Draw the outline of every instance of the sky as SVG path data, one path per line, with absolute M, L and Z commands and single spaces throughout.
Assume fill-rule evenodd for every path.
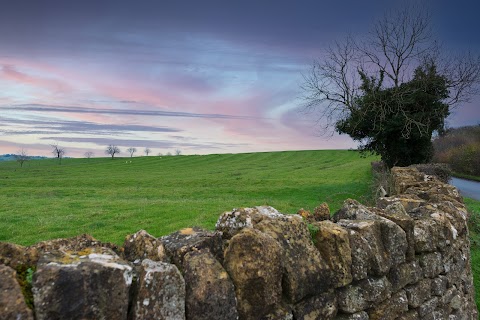
M 89 150 L 96 156 L 105 156 L 104 150 L 110 143 L 119 146 L 123 156 L 127 156 L 126 148 L 135 147 L 139 156 L 148 147 L 154 155 L 181 150 L 183 154 L 198 154 L 353 148 L 357 145 L 346 135 L 319 136 L 315 118 L 302 112 L 302 74 L 307 73 L 313 61 L 321 58 L 328 46 L 350 34 L 362 36 L 368 32 L 374 20 L 381 17 L 385 11 L 398 9 L 406 3 L 401 1 L 313 1 L 308 0 L 176 1 L 74 1 L 2 1 L 0 15 L 0 153 L 16 153 L 23 149 L 30 155 L 52 156 L 52 143 L 65 148 L 67 157 L 81 157 Z M 480 6 L 471 0 L 443 1 L 416 1 L 426 5 L 432 15 L 432 25 L 445 50 L 454 52 L 464 50 L 480 51 L 480 20 L 477 16 Z M 447 120 L 450 127 L 480 124 L 480 98 L 476 97 L 471 102 L 458 106 Z

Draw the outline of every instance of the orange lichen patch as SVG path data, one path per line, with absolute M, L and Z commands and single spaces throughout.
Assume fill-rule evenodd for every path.
M 86 248 L 82 250 L 77 252 L 76 254 L 79 256 L 87 256 L 95 251 L 94 250 L 93 248 Z
M 65 264 L 71 264 L 79 261 L 80 260 L 79 256 L 74 255 L 66 254 L 58 260 L 58 263 Z
M 311 211 L 305 210 L 303 208 L 301 209 L 296 213 L 299 215 L 303 218 L 307 220 L 310 220 L 312 217 L 311 213 L 309 212 Z
M 180 232 L 183 235 L 191 235 L 195 233 L 196 232 L 192 229 L 194 228 L 183 228 L 185 229 L 181 229 Z

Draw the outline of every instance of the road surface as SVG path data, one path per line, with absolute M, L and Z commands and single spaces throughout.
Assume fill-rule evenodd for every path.
M 478 200 L 480 200 L 480 182 L 472 181 L 458 178 L 452 177 L 450 181 L 450 184 L 454 185 L 459 191 L 462 196 Z

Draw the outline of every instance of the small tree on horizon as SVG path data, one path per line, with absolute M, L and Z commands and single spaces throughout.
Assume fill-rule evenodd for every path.
M 65 148 L 59 146 L 58 143 L 54 143 L 56 144 L 52 144 L 51 146 L 53 150 L 52 151 L 52 155 L 53 153 L 54 157 L 58 159 L 59 163 L 60 164 L 61 164 L 61 160 L 64 156 L 66 152 Z
M 144 150 L 144 152 L 146 155 L 147 157 L 151 152 L 151 148 L 150 150 L 147 146 Z
M 30 156 L 29 158 L 27 151 L 22 148 L 18 153 L 19 154 L 14 155 L 15 160 L 19 163 L 22 168 L 23 166 L 23 165 L 26 161 L 30 160 Z
M 94 153 L 90 151 L 88 151 L 84 153 L 85 158 L 89 159 L 94 156 Z
M 105 153 L 111 156 L 111 157 L 113 161 L 113 157 L 114 159 L 115 154 L 119 154 L 121 152 L 119 148 L 117 146 L 113 145 L 110 145 L 106 148 Z
M 133 157 L 133 155 L 137 150 L 136 148 L 132 147 L 131 147 L 127 149 L 127 152 L 129 152 L 131 157 Z
M 175 151 L 175 155 L 178 156 L 182 154 L 182 151 L 180 149 L 176 149 Z

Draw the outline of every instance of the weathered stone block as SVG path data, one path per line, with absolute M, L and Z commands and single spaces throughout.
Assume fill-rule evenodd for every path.
M 423 276 L 423 271 L 418 261 L 414 259 L 413 261 L 407 262 L 400 264 L 395 267 L 391 268 L 391 269 L 388 275 L 388 279 L 392 285 L 392 291 L 395 292 L 409 284 L 413 284 L 420 280 Z
M 407 296 L 404 290 L 400 290 L 400 291 L 392 295 L 391 298 L 386 300 L 370 309 L 368 313 L 370 320 L 385 320 L 390 319 L 394 320 L 404 312 L 408 311 L 408 301 Z
M 354 285 L 352 284 L 337 290 L 338 307 L 342 312 L 349 313 L 355 313 L 366 309 L 391 297 L 391 285 L 385 276 L 380 278 L 370 278 L 360 281 Z
M 283 286 L 284 292 L 289 302 L 295 303 L 303 299 L 304 297 L 316 295 L 321 293 L 331 286 L 332 282 L 332 272 L 322 258 L 319 251 L 315 248 L 306 224 L 299 216 L 293 215 L 279 215 L 274 218 L 264 219 L 255 225 L 255 228 L 276 240 L 282 248 L 284 272 L 283 279 Z
M 448 288 L 444 295 L 441 297 L 440 298 L 440 304 L 445 305 L 449 305 L 454 296 L 457 295 L 458 291 L 456 287 L 454 286 L 450 287 L 452 288 Z
M 231 278 L 235 286 L 238 313 L 241 319 L 256 319 L 267 315 L 272 312 L 281 301 L 282 291 L 282 267 L 283 251 L 280 245 L 271 237 L 257 230 L 246 228 L 239 233 L 232 237 L 225 252 L 225 258 L 224 265 Z
M 352 265 L 351 270 L 353 279 L 357 280 L 364 279 L 369 275 L 385 275 L 389 270 L 391 266 L 391 261 L 382 243 L 381 228 L 379 221 L 369 220 L 341 220 L 337 223 L 348 230 L 349 234 L 349 240 L 351 249 L 352 261 Z
M 154 261 L 159 261 L 168 262 L 168 257 L 166 256 L 165 249 L 163 245 L 158 239 L 154 237 L 144 230 L 140 230 L 134 234 L 128 235 L 125 239 L 123 247 L 123 257 L 127 260 L 131 262 L 137 263 L 141 263 L 142 260 L 147 259 Z
M 316 295 L 322 292 L 331 285 L 332 277 L 332 273 L 318 251 L 313 244 L 311 237 L 306 224 L 299 215 L 283 215 L 273 208 L 262 206 L 264 207 L 246 208 L 224 213 L 217 222 L 216 226 L 217 230 L 223 234 L 223 238 L 228 239 L 233 235 L 237 234 L 240 230 L 253 228 L 267 234 L 278 242 L 282 248 L 284 267 L 284 278 L 283 283 L 286 296 L 290 303 L 295 303 L 307 296 L 311 296 Z
M 186 285 L 186 314 L 188 319 L 204 320 L 217 319 L 237 319 L 238 315 L 236 307 L 235 289 L 231 280 L 227 272 L 222 266 L 208 250 L 202 249 L 203 250 L 189 252 L 184 257 L 184 277 Z
M 17 281 L 15 270 L 5 265 L 0 265 L 0 320 L 21 319 L 29 319 L 33 320 L 33 315 L 32 310 L 29 309 L 26 304 L 20 287 Z
M 135 320 L 145 319 L 180 320 L 185 319 L 185 283 L 178 269 L 175 265 L 162 262 L 144 259 L 139 268 L 138 281 L 131 312 L 129 319 Z
M 394 202 L 394 203 L 387 205 L 384 210 L 376 210 L 377 214 L 392 221 L 401 227 L 405 233 L 407 243 L 406 256 L 407 261 L 413 260 L 415 256 L 415 250 L 414 243 L 415 245 L 414 228 L 414 220 L 409 216 L 405 210 L 403 205 L 399 202 Z
M 431 313 L 437 308 L 438 302 L 438 297 L 434 297 L 429 300 L 428 300 L 421 305 L 419 306 L 418 311 L 420 318 L 422 318 L 423 319 L 426 315 Z
M 347 230 L 329 220 L 314 223 L 314 226 L 318 228 L 318 232 L 315 235 L 315 247 L 319 250 L 322 257 L 326 262 L 332 271 L 332 286 L 339 287 L 349 284 L 352 280 L 351 265 L 352 267 L 352 256 L 349 238 Z
M 91 248 L 80 252 L 54 253 L 44 256 L 40 260 L 33 278 L 33 289 L 36 320 L 49 319 L 126 319 L 127 315 L 129 292 L 133 276 L 132 267 L 122 260 L 110 249 L 102 248 Z
M 425 277 L 432 278 L 436 277 L 437 276 L 444 271 L 444 265 L 442 259 L 442 254 L 439 252 L 433 252 L 431 253 L 426 253 L 419 256 L 419 260 L 420 266 L 421 266 Z
M 423 279 L 416 283 L 405 287 L 405 291 L 408 299 L 408 305 L 411 307 L 416 308 L 420 306 L 425 301 L 431 297 L 431 279 Z
M 186 228 L 178 231 L 166 236 L 159 238 L 159 240 L 164 246 L 167 256 L 169 256 L 174 264 L 180 269 L 183 267 L 183 259 L 185 254 L 191 251 L 196 251 L 202 249 L 208 249 L 215 257 L 218 261 L 223 262 L 223 242 L 221 233 L 208 231 L 204 229 L 196 227 L 191 228 Z
M 379 215 L 380 214 L 387 215 L 383 211 L 377 208 L 367 208 L 355 200 L 347 199 L 340 210 L 333 216 L 333 220 L 337 222 L 342 219 L 355 220 L 373 220 L 378 222 L 380 226 L 381 242 L 388 260 L 390 264 L 397 264 L 405 261 L 405 254 L 407 250 L 407 240 L 405 232 L 401 227 L 392 221 Z
M 336 296 L 331 293 L 325 293 L 318 296 L 311 297 L 306 299 L 294 306 L 293 313 L 295 319 L 298 320 L 323 320 L 334 319 L 337 313 L 337 303 Z
M 418 253 L 428 252 L 432 252 L 437 250 L 437 245 L 439 242 L 439 236 L 441 227 L 437 223 L 434 219 L 422 218 L 424 219 L 415 220 L 414 232 L 415 244 L 415 252 Z
M 447 289 L 448 281 L 447 277 L 441 275 L 437 277 L 433 279 L 432 278 L 431 286 L 432 290 L 432 294 L 436 296 L 441 296 L 445 293 Z
M 216 226 L 216 230 L 221 233 L 223 238 L 228 240 L 245 228 L 253 228 L 255 224 L 260 222 L 265 219 L 278 218 L 281 214 L 275 209 L 271 207 L 267 206 L 260 206 L 252 208 L 247 208 L 235 209 L 229 212 L 225 212 L 221 215 L 217 221 Z

